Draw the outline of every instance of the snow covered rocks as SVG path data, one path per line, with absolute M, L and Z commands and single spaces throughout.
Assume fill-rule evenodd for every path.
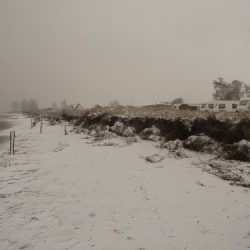
M 220 144 L 209 137 L 204 135 L 196 136 L 195 135 L 188 137 L 189 138 L 184 141 L 184 147 L 190 150 L 195 151 L 212 154 L 210 153 L 219 153 L 220 149 Z
M 116 122 L 115 123 L 112 127 L 111 126 L 109 130 L 117 134 L 118 135 L 125 137 L 131 137 L 135 136 L 135 132 L 134 128 L 130 127 L 129 127 L 118 121 Z
M 231 144 L 216 141 L 213 139 L 207 136 L 203 135 L 195 136 L 193 135 L 186 139 L 183 144 L 185 148 L 194 151 L 206 153 L 216 155 L 225 159 L 230 160 L 237 160 L 245 162 L 249 162 L 250 160 L 250 144 L 247 140 L 243 140 L 237 143 Z
M 154 163 L 158 163 L 162 161 L 164 158 L 165 157 L 158 155 L 160 154 L 153 154 L 155 155 L 148 156 L 145 158 L 146 162 Z
M 153 125 L 151 128 L 145 128 L 140 134 L 140 138 L 144 140 L 155 141 L 159 141 L 161 139 L 160 134 L 160 129 L 159 129 Z
M 184 150 L 183 143 L 181 140 L 177 139 L 178 140 L 170 141 L 162 145 L 162 147 L 168 149 L 169 151 L 169 157 L 180 158 L 188 158 L 188 157 Z

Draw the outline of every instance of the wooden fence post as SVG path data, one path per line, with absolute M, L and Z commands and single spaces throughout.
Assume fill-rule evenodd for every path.
M 14 154 L 14 149 L 15 135 L 15 131 L 11 131 L 10 134 L 10 153 L 11 155 Z
M 42 129 L 43 123 L 43 119 L 41 119 L 40 126 L 40 134 L 42 134 Z
M 67 129 L 65 124 L 65 135 L 68 135 Z

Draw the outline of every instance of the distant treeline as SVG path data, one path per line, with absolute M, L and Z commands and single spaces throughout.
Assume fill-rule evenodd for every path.
M 15 101 L 11 103 L 11 111 L 14 112 L 29 112 L 37 110 L 39 107 L 39 106 L 38 102 L 34 99 L 29 100 L 29 101 L 25 99 L 24 99 L 19 103 Z

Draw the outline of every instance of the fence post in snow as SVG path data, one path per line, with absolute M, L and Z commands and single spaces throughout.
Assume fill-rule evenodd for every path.
M 31 130 L 33 126 L 32 118 L 31 119 Z
M 41 119 L 40 126 L 40 134 L 42 134 L 42 129 L 43 123 L 43 119 Z
M 15 131 L 11 131 L 10 134 L 10 155 L 14 154 L 14 149 L 15 135 Z
M 65 135 L 68 135 L 66 127 L 66 124 L 65 127 Z

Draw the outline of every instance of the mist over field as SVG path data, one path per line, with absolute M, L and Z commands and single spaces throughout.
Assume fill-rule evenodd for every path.
M 97 104 L 106 105 L 113 100 L 117 100 L 124 105 L 140 105 L 162 101 L 170 101 L 178 97 L 183 97 L 184 101 L 194 103 L 211 100 L 213 89 L 212 82 L 219 77 L 223 77 L 227 81 L 240 80 L 250 85 L 249 67 L 250 61 L 250 2 L 246 0 L 240 0 L 202 1 L 198 0 L 182 1 L 152 1 L 146 0 L 131 1 L 112 0 L 104 1 L 77 0 L 71 1 L 60 0 L 48 1 L 14 1 L 2 0 L 0 4 L 0 29 L 1 33 L 0 54 L 0 112 L 10 110 L 11 102 L 34 99 L 38 101 L 40 108 L 50 107 L 54 101 L 60 107 L 60 101 L 67 100 L 68 104 L 80 102 L 85 109 Z
M 107 0 L 103 1 L 83 0 L 28 0 L 18 1 L 0 0 L 0 222 L 0 249 L 9 249 L 125 250 L 164 250 L 168 249 L 199 250 L 223 249 L 232 250 L 250 249 L 250 209 L 250 125 L 249 112 L 250 106 L 250 0 L 166 0 L 162 1 L 142 0 Z

